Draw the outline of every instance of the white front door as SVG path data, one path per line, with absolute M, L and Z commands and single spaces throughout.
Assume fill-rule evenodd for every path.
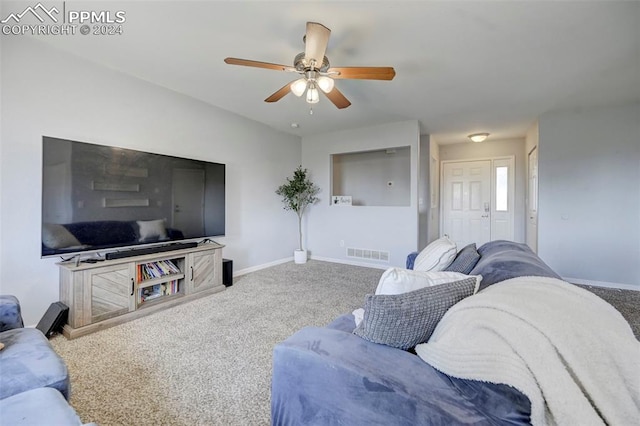
M 538 197 L 538 150 L 535 146 L 528 156 L 528 178 L 527 201 L 526 244 L 535 252 L 537 252 L 537 243 Z
M 443 198 L 442 202 L 443 224 L 442 234 L 447 236 L 461 248 L 468 244 L 475 242 L 478 247 L 491 239 L 491 161 L 486 159 L 481 161 L 469 161 L 450 163 L 446 161 L 443 165 Z

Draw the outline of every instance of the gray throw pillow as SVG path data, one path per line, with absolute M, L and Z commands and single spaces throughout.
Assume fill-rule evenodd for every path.
M 353 333 L 371 342 L 383 344 L 406 350 L 427 341 L 448 309 L 463 299 L 473 294 L 476 286 L 476 277 L 470 277 L 459 281 L 428 287 L 406 293 L 395 295 L 367 295 L 365 300 L 364 317 L 362 321 Z
M 457 255 L 452 263 L 448 267 L 443 270 L 451 272 L 457 272 L 465 274 L 469 274 L 473 269 L 480 259 L 480 255 L 477 250 L 475 242 L 464 247 Z

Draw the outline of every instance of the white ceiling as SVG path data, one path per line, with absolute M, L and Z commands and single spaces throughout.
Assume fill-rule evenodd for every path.
M 68 8 L 127 12 L 122 36 L 69 36 L 47 37 L 46 41 L 80 56 L 263 123 L 282 131 L 300 136 L 394 121 L 419 120 L 422 134 L 432 134 L 439 143 L 466 142 L 466 134 L 489 131 L 492 139 L 523 137 L 536 118 L 550 110 L 622 103 L 640 100 L 640 2 L 604 1 L 600 2 L 504 1 L 321 1 L 276 2 L 272 1 L 188 1 L 66 2 Z M 291 65 L 295 55 L 305 49 L 302 39 L 307 21 L 319 22 L 332 30 L 326 55 L 334 66 L 393 66 L 397 72 L 394 81 L 337 80 L 337 86 L 353 104 L 341 111 L 323 96 L 311 116 L 305 100 L 290 94 L 277 103 L 267 104 L 264 99 L 298 75 L 277 71 L 228 65 L 222 61 L 227 56 Z M 300 124 L 298 129 L 291 128 L 292 121 Z

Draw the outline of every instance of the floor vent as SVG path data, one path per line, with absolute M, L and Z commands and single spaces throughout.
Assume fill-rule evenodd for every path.
M 390 253 L 388 251 L 384 251 L 367 249 L 356 248 L 349 247 L 347 250 L 347 257 L 378 261 L 389 262 L 390 257 Z

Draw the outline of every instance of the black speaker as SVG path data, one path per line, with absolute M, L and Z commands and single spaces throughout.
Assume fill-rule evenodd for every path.
M 228 259 L 223 259 L 222 269 L 223 273 L 223 284 L 228 287 L 233 285 L 233 261 Z
M 69 308 L 63 302 L 56 302 L 51 304 L 47 311 L 39 322 L 36 327 L 39 330 L 48 338 L 54 333 L 62 330 L 62 328 L 67 321 Z
M 198 246 L 198 242 L 186 242 L 182 243 L 174 243 L 162 246 L 145 247 L 127 250 L 108 252 L 104 255 L 106 260 L 110 260 L 131 257 L 149 254 L 153 254 L 162 252 L 193 248 Z

